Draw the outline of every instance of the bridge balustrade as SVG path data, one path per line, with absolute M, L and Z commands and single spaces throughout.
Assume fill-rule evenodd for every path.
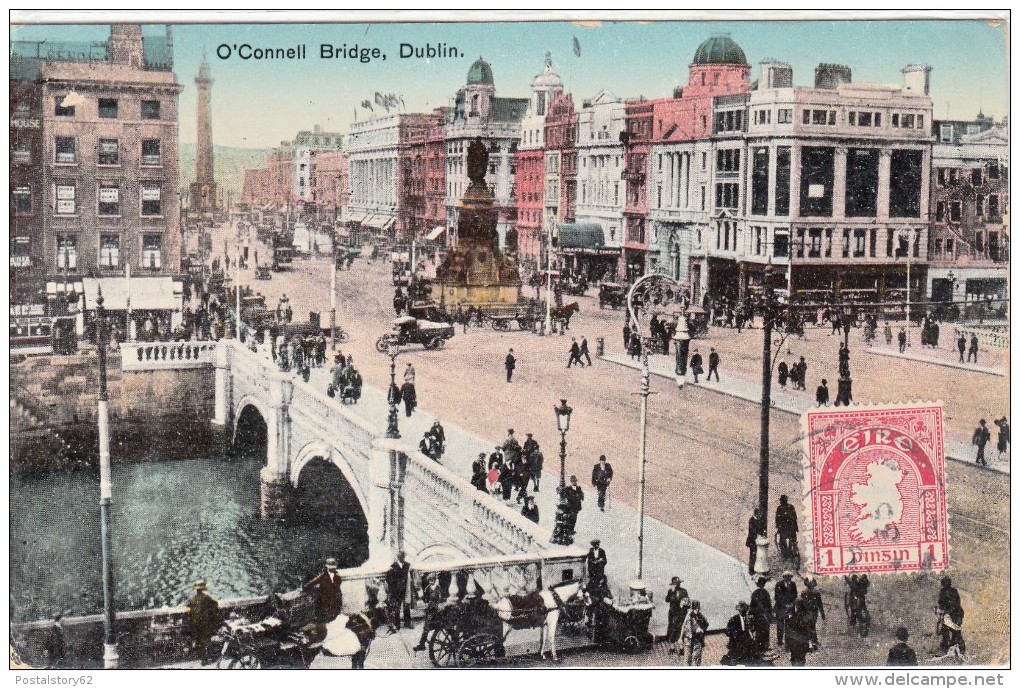
M 979 345 L 982 349 L 995 349 L 1008 350 L 1010 345 L 1010 339 L 1008 327 L 999 328 L 993 327 L 980 328 L 976 327 L 969 328 L 963 327 L 956 327 L 957 339 L 961 334 L 966 338 L 969 347 L 969 342 L 972 336 L 976 335 L 978 339 Z
M 216 342 L 160 342 L 128 343 L 120 343 L 122 370 L 131 371 L 188 369 L 212 366 L 215 358 Z

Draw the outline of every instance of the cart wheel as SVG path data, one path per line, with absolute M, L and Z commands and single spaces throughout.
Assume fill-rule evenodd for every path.
M 349 340 L 349 336 L 346 331 L 340 330 L 337 339 L 337 343 L 344 343 Z
M 623 639 L 622 646 L 623 650 L 628 653 L 633 653 L 639 650 L 640 646 L 640 640 L 636 635 L 630 634 Z
M 455 632 L 452 633 L 445 629 L 435 630 L 429 640 L 429 656 L 431 661 L 435 667 L 451 667 L 455 665 L 457 660 L 457 653 L 460 635 Z
M 227 657 L 221 657 L 217 664 L 217 668 L 222 669 L 261 669 L 262 665 L 258 658 L 250 654 L 244 654 L 239 657 L 235 656 Z
M 376 343 L 376 348 L 378 352 L 383 353 L 387 353 L 389 341 L 386 337 L 380 337 Z
M 491 319 L 491 326 L 494 330 L 499 331 L 504 331 L 508 329 L 508 324 L 506 321 L 495 319 Z
M 460 645 L 457 655 L 457 666 L 462 667 L 471 667 L 489 658 L 495 657 L 499 639 L 492 634 L 480 633 L 469 637 Z
M 431 342 L 431 349 L 436 350 L 440 350 L 444 348 L 445 344 L 445 340 L 440 337 L 435 337 Z

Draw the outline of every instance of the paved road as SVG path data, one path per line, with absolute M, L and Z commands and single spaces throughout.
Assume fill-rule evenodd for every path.
M 566 369 L 569 336 L 540 337 L 526 333 L 471 329 L 466 335 L 459 332 L 441 353 L 413 348 L 400 357 L 415 362 L 419 399 L 423 409 L 442 409 L 444 420 L 480 438 L 502 440 L 508 427 L 536 434 L 551 467 L 558 443 L 553 406 L 564 397 L 575 409 L 568 438 L 567 472 L 577 474 L 590 496 L 590 469 L 600 453 L 606 453 L 617 471 L 611 494 L 614 506 L 636 507 L 639 415 L 637 372 L 596 358 L 592 367 Z M 648 420 L 647 511 L 653 518 L 739 560 L 746 556 L 744 541 L 747 517 L 757 498 L 758 413 L 756 404 L 695 385 L 678 392 L 673 381 L 653 377 Z M 952 462 L 948 469 L 953 573 L 967 611 L 967 644 L 980 663 L 1008 660 L 1009 477 Z M 988 375 L 884 357 L 854 356 L 855 400 L 881 402 L 944 397 L 950 432 L 968 433 L 977 415 L 995 419 L 1008 407 L 1008 392 Z M 842 612 L 842 582 L 822 581 L 820 586 L 832 616 L 823 635 L 824 651 L 811 658 L 819 664 L 881 663 L 891 630 L 904 623 L 918 636 L 933 629 L 931 609 L 938 588 L 933 577 L 880 577 L 872 588 L 873 644 L 849 637 Z M 384 388 L 389 378 L 388 358 L 374 351 L 374 343 L 393 318 L 388 264 L 357 261 L 353 270 L 338 273 L 338 320 L 353 336 L 343 351 L 352 353 L 368 384 Z M 251 282 L 272 304 L 286 291 L 299 318 L 312 309 L 328 314 L 329 263 L 325 260 L 296 261 L 294 271 L 275 275 L 271 282 Z M 799 496 L 799 422 L 793 415 L 775 414 L 772 426 L 771 505 L 782 493 Z M 696 341 L 705 353 L 713 345 L 722 353 L 724 377 L 731 373 L 751 378 L 760 370 L 761 330 L 712 330 L 712 339 Z M 587 336 L 594 352 L 596 338 L 604 337 L 609 352 L 621 353 L 622 311 L 600 310 L 596 300 L 583 296 L 571 332 Z M 808 388 L 829 371 L 835 379 L 837 339 L 820 330 L 810 330 L 806 340 L 787 341 L 783 356 L 794 359 L 802 354 L 809 360 Z M 671 562 L 670 568 L 696 567 L 685 554 L 649 548 L 648 558 Z M 506 384 L 502 362 L 508 348 L 513 346 L 520 365 L 512 383 Z M 609 552 L 611 561 L 626 571 L 631 552 Z M 584 543 L 592 509 L 588 503 L 579 523 Z

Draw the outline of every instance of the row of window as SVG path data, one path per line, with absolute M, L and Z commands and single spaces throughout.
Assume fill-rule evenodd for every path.
M 57 136 L 54 141 L 55 155 L 55 163 L 62 164 L 78 164 L 79 160 L 76 138 L 68 136 Z M 97 144 L 96 155 L 97 165 L 112 166 L 120 165 L 120 142 L 116 139 L 100 139 Z M 141 144 L 141 151 L 140 164 L 144 166 L 161 166 L 161 141 L 157 139 L 142 139 Z M 17 149 L 15 155 L 15 162 L 26 162 L 19 159 Z M 22 152 L 22 157 L 30 155 L 26 150 Z
M 972 185 L 979 186 L 983 184 L 987 176 L 987 180 L 998 180 L 1002 177 L 1006 177 L 1008 173 L 1006 168 L 1000 168 L 998 162 L 989 162 L 986 167 L 973 168 L 969 171 Z M 957 185 L 965 171 L 958 168 L 937 168 L 937 186 Z
M 753 119 L 756 125 L 771 124 L 772 120 L 772 109 L 755 109 Z M 776 122 L 779 124 L 788 124 L 793 122 L 793 110 L 788 108 L 781 108 L 776 110 Z
M 122 204 L 121 183 L 116 181 L 100 182 L 97 186 L 97 212 L 98 216 L 117 217 L 122 216 Z M 53 185 L 53 197 L 55 214 L 73 216 L 80 212 L 77 183 L 73 181 L 61 181 Z M 145 217 L 161 217 L 163 213 L 162 184 L 155 182 L 142 182 L 139 186 L 140 216 Z M 25 215 L 33 213 L 31 184 L 18 184 L 12 188 L 11 205 L 17 214 Z
M 115 98 L 97 98 L 98 114 L 99 118 L 115 119 L 120 116 L 119 100 Z M 160 100 L 141 100 L 139 115 L 140 119 L 160 119 L 161 105 Z M 72 104 L 64 104 L 68 96 L 57 96 L 54 100 L 54 115 L 58 117 L 74 117 L 76 113 L 76 107 Z
M 963 201 L 936 201 L 936 222 L 942 222 L 947 221 L 958 223 L 963 221 Z M 975 216 L 984 218 L 986 214 L 991 218 L 1001 218 L 1000 196 L 994 194 L 986 196 L 978 194 L 975 199 Z
M 1009 261 L 1008 235 L 1004 235 L 1002 243 L 1000 243 L 1000 233 L 996 231 L 988 231 L 986 240 L 986 233 L 982 231 L 976 231 L 973 237 L 973 251 L 980 256 L 986 256 L 994 261 Z M 965 242 L 956 243 L 952 237 L 945 237 L 943 242 L 943 238 L 939 237 L 934 240 L 934 255 L 943 258 L 955 258 L 957 249 L 967 252 L 972 247 L 967 247 Z
M 798 228 L 796 232 L 796 239 L 794 245 L 794 254 L 796 258 L 831 258 L 835 251 L 843 258 L 878 258 L 878 228 L 846 228 L 839 230 L 828 228 Z M 921 254 L 920 232 L 903 233 L 895 229 L 886 229 L 885 234 L 885 258 L 920 258 Z
M 116 234 L 100 234 L 98 263 L 101 268 L 119 268 L 121 264 L 121 237 Z M 57 236 L 57 269 L 73 270 L 78 267 L 78 235 L 63 234 Z M 157 234 L 143 234 L 140 239 L 141 245 L 141 269 L 159 269 L 163 266 L 161 260 L 163 237 Z

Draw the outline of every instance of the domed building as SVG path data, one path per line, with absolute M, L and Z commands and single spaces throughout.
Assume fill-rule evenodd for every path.
M 723 90 L 735 85 L 742 86 L 746 83 L 749 90 L 750 66 L 742 49 L 728 34 L 718 34 L 712 36 L 699 45 L 689 66 L 688 84 L 684 89 L 684 95 L 694 96 L 718 91 L 721 86 Z

